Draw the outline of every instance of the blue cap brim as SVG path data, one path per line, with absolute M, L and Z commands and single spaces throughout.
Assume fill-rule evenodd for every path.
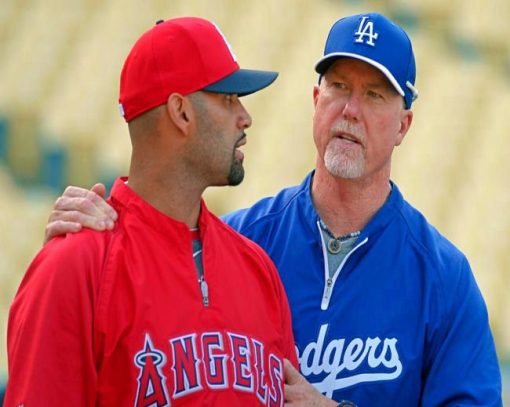
M 216 93 L 235 94 L 242 96 L 248 95 L 258 91 L 268 86 L 276 80 L 278 73 L 271 71 L 266 71 L 243 69 L 239 69 L 226 77 L 214 83 L 203 88 L 202 90 Z
M 396 79 L 388 69 L 383 65 L 378 62 L 363 55 L 358 54 L 350 52 L 336 52 L 326 55 L 317 62 L 315 67 L 315 71 L 321 75 L 324 75 L 326 72 L 337 59 L 342 58 L 351 58 L 360 60 L 373 66 L 383 73 L 388 80 L 395 89 L 403 98 L 406 94 Z

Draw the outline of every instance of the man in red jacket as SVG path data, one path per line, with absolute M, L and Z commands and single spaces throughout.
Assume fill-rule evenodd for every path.
M 283 406 L 283 366 L 285 358 L 297 365 L 287 300 L 274 265 L 260 247 L 238 234 L 209 212 L 201 196 L 210 185 L 236 185 L 243 180 L 243 154 L 239 148 L 247 141 L 245 131 L 251 124 L 251 118 L 238 98 L 268 86 L 278 75 L 273 72 L 244 70 L 240 68 L 224 37 L 213 23 L 199 18 L 180 18 L 158 23 L 139 38 L 125 61 L 120 80 L 120 109 L 128 125 L 133 148 L 129 177 L 117 179 L 109 201 L 119 215 L 115 228 L 104 233 L 88 230 L 54 239 L 41 250 L 28 269 L 11 308 L 8 335 L 9 377 L 5 406 L 85 406 L 254 405 Z

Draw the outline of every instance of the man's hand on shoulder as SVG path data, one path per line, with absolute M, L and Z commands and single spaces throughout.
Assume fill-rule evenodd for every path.
M 97 183 L 89 190 L 80 187 L 70 186 L 66 188 L 63 195 L 56 200 L 51 214 L 45 229 L 44 244 L 54 237 L 62 234 L 78 232 L 82 227 L 86 227 L 100 231 L 108 229 L 112 229 L 117 218 L 117 214 L 113 208 L 104 201 L 106 189 L 103 184 Z

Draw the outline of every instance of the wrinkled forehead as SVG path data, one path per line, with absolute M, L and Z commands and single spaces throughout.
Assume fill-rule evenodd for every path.
M 373 86 L 383 87 L 393 91 L 398 94 L 398 92 L 387 78 L 385 74 L 371 64 L 355 58 L 345 57 L 339 57 L 333 61 L 326 71 L 323 75 L 327 81 L 332 79 L 339 78 L 352 80 L 361 78 L 369 84 Z

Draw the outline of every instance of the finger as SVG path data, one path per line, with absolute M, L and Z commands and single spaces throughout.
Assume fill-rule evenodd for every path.
M 290 361 L 286 359 L 284 359 L 284 382 L 290 385 L 296 384 L 302 382 L 303 379 L 301 375 L 298 370 L 294 367 Z
M 63 191 L 65 192 L 61 195 L 63 196 L 72 197 L 86 197 L 90 192 L 92 192 L 87 189 L 81 187 L 73 186 L 69 186 Z M 97 185 L 96 183 L 93 188 Z
M 54 237 L 68 233 L 74 233 L 80 231 L 82 227 L 80 223 L 73 222 L 59 221 L 50 222 L 46 227 L 44 239 L 43 244 L 44 245 L 50 240 Z
M 290 405 L 292 405 L 292 402 L 296 400 L 294 386 L 288 385 L 289 384 L 284 384 L 284 396 L 285 406 Z
M 63 212 L 68 211 L 76 211 L 81 212 L 87 215 L 101 217 L 99 218 L 104 218 L 108 217 L 100 205 L 93 202 L 92 197 L 76 197 L 60 196 L 55 202 L 54 207 L 54 211 L 59 211 Z
M 103 198 L 105 198 L 104 197 L 106 193 L 106 187 L 101 183 L 97 183 L 93 185 L 93 186 L 90 190 L 98 195 Z
M 73 196 L 63 195 L 57 199 L 54 205 L 54 210 L 61 211 L 78 211 L 90 216 L 95 216 L 102 220 L 107 220 L 116 221 L 117 217 L 117 214 L 111 206 L 98 195 L 91 191 L 86 191 L 85 196 Z
M 57 222 L 78 223 L 84 227 L 87 227 L 95 230 L 102 231 L 106 229 L 113 229 L 114 222 L 110 219 L 101 214 L 98 216 L 97 212 L 90 215 L 82 211 L 70 210 L 66 210 L 62 211 L 54 210 L 50 216 L 49 223 Z
M 108 217 L 115 221 L 117 218 L 117 214 L 111 206 L 107 204 L 103 197 L 106 193 L 106 189 L 104 185 L 100 183 L 96 183 L 90 190 L 74 186 L 68 186 L 65 190 L 63 195 L 57 200 L 57 204 L 60 198 L 64 198 L 63 202 L 72 205 L 74 201 L 76 205 L 82 205 L 86 207 L 87 203 L 82 200 L 88 200 L 96 207 L 99 212 L 104 214 Z M 81 198 L 81 200 L 73 201 L 67 198 Z M 70 209 L 81 210 L 77 206 Z M 65 209 L 55 206 L 56 209 Z

